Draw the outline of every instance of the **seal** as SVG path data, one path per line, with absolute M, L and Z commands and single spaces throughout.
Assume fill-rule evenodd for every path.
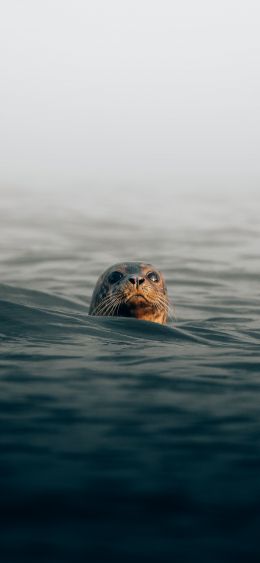
M 164 324 L 167 322 L 169 304 L 166 285 L 162 273 L 151 265 L 141 262 L 126 262 L 116 264 L 107 269 L 99 278 L 94 289 L 89 310 L 89 315 L 100 316 L 109 316 L 132 317 L 143 320 Z

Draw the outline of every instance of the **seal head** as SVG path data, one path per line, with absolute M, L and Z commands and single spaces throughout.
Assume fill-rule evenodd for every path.
M 168 301 L 166 285 L 162 273 L 151 265 L 141 262 L 128 262 L 116 264 L 106 270 L 99 278 L 94 289 L 89 310 L 89 315 L 102 316 L 114 316 L 133 317 L 144 320 L 165 324 L 167 320 L 169 303 Z

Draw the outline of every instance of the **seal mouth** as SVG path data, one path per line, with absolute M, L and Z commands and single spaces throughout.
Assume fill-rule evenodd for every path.
M 144 295 L 140 293 L 136 293 L 132 295 L 126 300 L 126 303 L 130 302 L 128 301 L 133 301 L 135 300 L 140 301 L 144 301 L 148 303 L 148 301 Z

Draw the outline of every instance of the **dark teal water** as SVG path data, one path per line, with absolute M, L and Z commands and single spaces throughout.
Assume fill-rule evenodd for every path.
M 11 197 L 4 194 L 1 203 L 0 367 L 1 467 L 1 559 L 2 563 L 33 562 L 168 562 L 258 562 L 260 555 L 260 324 L 259 199 L 219 198 L 168 198 L 164 209 L 153 203 L 142 208 L 135 200 L 130 208 L 120 197 L 117 214 L 108 197 L 101 211 L 100 203 L 92 208 L 82 200 L 67 202 L 34 197 Z M 165 272 L 170 297 L 176 308 L 177 321 L 165 327 L 132 319 L 92 318 L 88 316 L 88 306 L 95 281 L 101 271 L 121 258 L 149 260 Z

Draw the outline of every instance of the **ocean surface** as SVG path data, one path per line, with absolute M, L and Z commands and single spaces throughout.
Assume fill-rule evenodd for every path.
M 0 441 L 1 563 L 69 563 L 196 562 L 220 563 L 259 562 L 260 556 L 260 206 L 260 197 L 240 195 L 152 194 L 147 189 L 138 193 L 76 194 L 58 195 L 20 194 L 4 190 L 0 200 Z M 133 319 L 88 317 L 88 307 L 96 279 L 105 268 L 123 259 L 149 261 L 164 272 L 176 317 L 165 326 Z

